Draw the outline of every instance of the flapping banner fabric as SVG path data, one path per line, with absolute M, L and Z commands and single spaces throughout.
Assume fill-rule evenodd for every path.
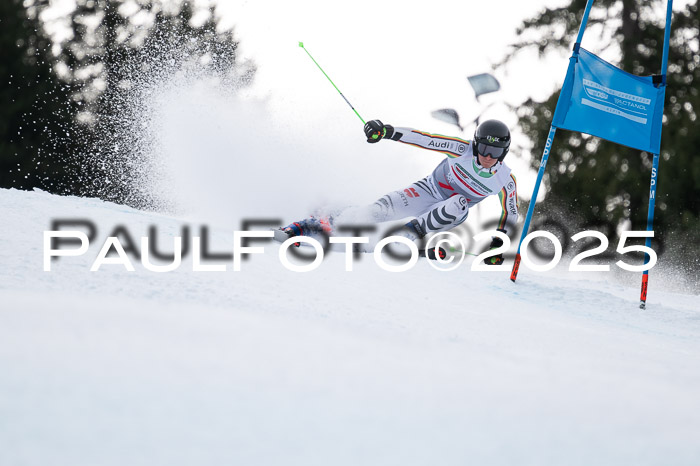
M 659 153 L 665 86 L 656 86 L 652 77 L 640 77 L 625 72 L 582 48 L 578 56 L 574 55 L 571 59 L 565 80 L 552 123 L 554 127 L 591 134 L 626 146 L 653 153 Z

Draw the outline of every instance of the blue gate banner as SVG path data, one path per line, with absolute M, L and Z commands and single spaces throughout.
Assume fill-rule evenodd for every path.
M 566 77 L 557 105 L 552 124 L 555 127 L 589 134 L 623 145 L 656 154 L 660 152 L 660 143 L 665 89 L 665 85 L 655 86 L 651 77 L 642 77 L 629 74 L 610 64 L 584 49 L 580 48 L 580 54 L 571 57 Z

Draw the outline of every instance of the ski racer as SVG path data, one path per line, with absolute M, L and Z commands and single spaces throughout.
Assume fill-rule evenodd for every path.
M 492 195 L 498 195 L 502 210 L 497 229 L 505 233 L 516 222 L 518 214 L 516 180 L 508 166 L 503 162 L 510 145 L 510 132 L 505 124 L 497 120 L 486 120 L 477 127 L 472 141 L 422 132 L 414 129 L 385 125 L 379 120 L 373 120 L 366 123 L 364 130 L 368 143 L 375 143 L 386 139 L 443 153 L 448 155 L 434 170 L 431 174 L 401 190 L 391 192 L 381 197 L 370 208 L 370 219 L 376 223 L 408 218 L 412 218 L 404 227 L 403 235 L 413 240 L 420 239 L 430 233 L 442 232 L 455 227 L 466 220 L 470 208 Z M 305 235 L 323 232 L 331 235 L 333 228 L 333 216 L 313 217 L 293 223 L 282 229 L 289 237 Z M 503 264 L 504 257 L 500 254 L 485 259 L 485 263 L 495 265 Z M 500 238 L 493 237 L 490 249 L 502 246 Z

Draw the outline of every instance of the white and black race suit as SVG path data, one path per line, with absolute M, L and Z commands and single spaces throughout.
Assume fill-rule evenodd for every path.
M 395 128 L 394 139 L 402 143 L 447 154 L 447 158 L 440 163 L 430 175 L 414 183 L 402 190 L 389 193 L 377 200 L 373 207 L 374 220 L 381 222 L 414 216 L 424 233 L 444 231 L 453 228 L 466 220 L 469 209 L 490 195 L 498 195 L 502 211 L 497 228 L 505 232 L 516 222 L 518 215 L 516 180 L 508 166 L 502 162 L 497 162 L 490 170 L 479 165 L 473 153 L 473 146 L 469 141 L 458 138 L 426 133 L 409 128 Z

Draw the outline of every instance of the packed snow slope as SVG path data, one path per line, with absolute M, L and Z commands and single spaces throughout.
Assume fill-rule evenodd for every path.
M 3 225 L 0 243 L 0 465 L 10 465 L 462 465 L 700 465 L 700 315 L 698 296 L 664 291 L 664 275 L 651 273 L 648 310 L 638 309 L 638 279 L 633 287 L 623 286 L 613 273 L 573 275 L 563 267 L 544 274 L 522 269 L 517 284 L 510 283 L 507 273 L 470 272 L 469 261 L 453 272 L 439 272 L 423 259 L 409 272 L 391 273 L 382 269 L 366 254 L 346 273 L 344 255 L 331 253 L 317 270 L 306 273 L 289 272 L 278 260 L 279 244 L 268 244 L 237 271 L 225 260 L 226 272 L 193 272 L 191 254 L 175 272 L 153 273 L 134 260 L 134 272 L 110 263 L 91 273 L 90 267 L 110 232 L 120 224 L 136 239 L 155 225 L 161 250 L 171 243 L 188 221 L 95 200 L 53 196 L 46 193 L 0 190 L 0 215 Z M 88 218 L 98 229 L 86 255 L 53 260 L 50 273 L 43 270 L 43 234 L 53 219 Z M 210 250 L 230 251 L 233 229 L 210 224 Z

